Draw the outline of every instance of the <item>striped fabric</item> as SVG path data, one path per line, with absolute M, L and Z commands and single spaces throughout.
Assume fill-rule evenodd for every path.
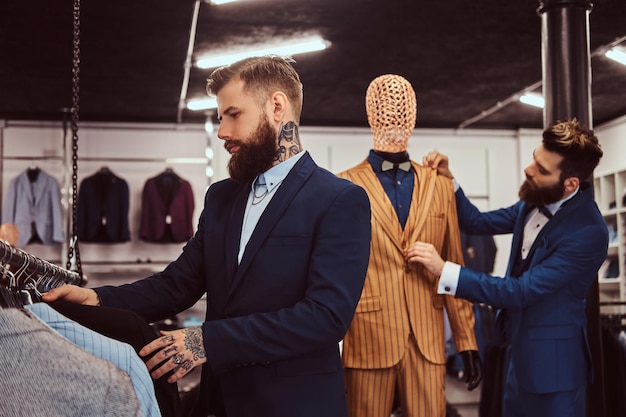
M 119 369 L 129 375 L 131 380 L 144 417 L 162 417 L 156 398 L 152 380 L 144 363 L 131 346 L 125 343 L 106 337 L 75 322 L 62 315 L 43 302 L 24 306 L 32 313 L 55 332 L 85 351 L 97 357 L 112 363 Z
M 345 368 L 364 369 L 379 369 L 395 367 L 406 354 L 406 347 L 413 341 L 417 343 L 416 368 L 423 368 L 426 374 L 419 376 L 423 389 L 418 390 L 427 397 L 416 399 L 421 402 L 442 404 L 445 413 L 445 394 L 443 384 L 446 363 L 443 307 L 447 310 L 454 340 L 458 351 L 477 350 L 474 328 L 474 317 L 472 303 L 445 295 L 438 295 L 436 290 L 437 278 L 419 264 L 406 264 L 403 253 L 409 245 L 419 240 L 432 243 L 445 260 L 463 265 L 462 251 L 452 182 L 443 177 L 437 176 L 435 171 L 412 162 L 412 166 L 416 174 L 411 207 L 406 227 L 402 230 L 393 207 L 369 163 L 364 161 L 358 165 L 337 175 L 363 187 L 369 195 L 372 211 L 372 234 L 371 251 L 366 282 L 352 324 L 343 341 L 343 360 Z M 436 414 L 420 413 L 409 415 L 402 413 L 408 417 L 421 415 L 431 417 Z M 363 414 L 351 412 L 351 416 L 359 416 Z M 424 360 L 429 364 L 418 364 Z

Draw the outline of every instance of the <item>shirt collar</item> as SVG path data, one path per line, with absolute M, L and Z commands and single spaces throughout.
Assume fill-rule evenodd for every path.
M 304 154 L 307 151 L 303 151 L 272 167 L 263 173 L 268 191 L 270 192 L 282 182 L 286 177 L 290 171 Z M 256 178 L 253 182 L 251 187 L 254 187 L 256 180 Z
M 551 204 L 546 205 L 546 208 L 553 214 L 555 214 L 563 204 L 572 199 L 579 192 L 580 188 L 581 187 L 577 187 L 577 189 L 569 196 L 561 200 Z

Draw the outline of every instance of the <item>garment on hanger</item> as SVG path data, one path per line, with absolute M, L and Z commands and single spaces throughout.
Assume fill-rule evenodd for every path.
M 0 340 L 0 347 L 5 354 L 0 360 L 0 367 L 3 371 L 0 387 L 0 414 L 15 416 L 125 416 L 162 417 L 156 405 L 152 381 L 144 364 L 130 346 L 96 333 L 60 315 L 47 304 L 41 302 L 41 292 L 67 284 L 83 285 L 87 282 L 76 272 L 66 270 L 11 245 L 2 239 L 0 243 Z M 113 389 L 107 386 L 111 383 L 117 386 Z M 13 389 L 21 391 L 16 397 Z M 23 395 L 31 396 L 28 402 Z M 124 404 L 107 404 L 120 401 Z M 33 403 L 22 407 L 23 402 Z
M 26 310 L 15 308 L 0 309 L 0 348 L 3 353 L 0 357 L 0 367 L 2 374 L 0 381 L 0 408 L 3 416 L 20 417 L 42 417 L 57 416 L 90 417 L 139 417 L 143 415 L 129 376 L 111 363 L 86 352 L 57 334 Z
M 70 319 L 85 327 L 105 336 L 129 344 L 137 352 L 146 345 L 154 340 L 159 336 L 153 327 L 149 323 L 133 312 L 127 310 L 102 306 L 87 306 L 60 300 L 50 304 L 53 309 Z M 168 383 L 167 375 L 153 381 L 157 402 L 163 417 L 179 417 L 181 413 L 181 406 L 177 383 Z M 149 360 L 153 355 L 141 358 L 145 361 Z
M 82 242 L 105 243 L 117 243 L 130 241 L 130 233 L 128 217 L 129 209 L 129 188 L 127 182 L 116 175 L 106 167 L 102 167 L 101 170 L 86 178 L 80 183 L 77 206 L 77 236 Z
M 60 314 L 45 303 L 25 304 L 25 308 L 60 335 L 87 352 L 112 363 L 118 368 L 129 375 L 143 413 L 144 417 L 161 417 L 161 415 L 156 398 L 152 380 L 144 363 L 131 346 L 125 343 L 104 336 L 81 325 Z
M 166 169 L 165 171 L 154 177 L 148 179 L 143 187 L 142 200 L 140 234 L 140 239 L 154 243 L 172 243 L 185 242 L 193 236 L 193 222 L 194 200 L 192 188 L 188 181 L 180 177 L 171 169 Z
M 20 233 L 16 246 L 21 247 L 35 243 L 49 245 L 63 243 L 65 239 L 63 229 L 61 210 L 60 189 L 57 180 L 42 170 L 38 168 L 25 170 L 10 181 L 2 211 L 2 223 L 14 223 Z

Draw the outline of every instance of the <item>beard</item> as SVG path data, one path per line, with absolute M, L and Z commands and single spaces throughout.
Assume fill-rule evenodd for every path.
M 555 185 L 543 187 L 539 187 L 532 182 L 528 177 L 520 187 L 518 194 L 521 200 L 530 205 L 539 206 L 543 206 L 554 203 L 562 199 L 565 189 L 565 184 L 561 181 L 557 182 Z
M 239 150 L 232 155 L 228 163 L 228 171 L 231 178 L 240 183 L 250 183 L 259 174 L 270 168 L 276 159 L 277 151 L 277 132 L 269 123 L 268 117 L 264 113 L 256 129 L 246 141 L 234 140 L 230 141 L 239 145 Z

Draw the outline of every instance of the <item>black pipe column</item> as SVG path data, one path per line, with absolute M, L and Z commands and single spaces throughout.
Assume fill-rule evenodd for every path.
M 539 0 L 540 5 L 537 11 L 541 18 L 542 28 L 542 64 L 543 94 L 545 102 L 543 121 L 544 129 L 557 121 L 575 117 L 583 124 L 592 129 L 591 90 L 591 70 L 589 46 L 589 17 L 592 7 L 592 2 L 583 0 Z M 587 296 L 588 335 L 594 364 L 594 383 L 589 385 L 587 391 L 587 416 L 605 417 L 603 376 L 604 368 L 602 350 L 599 305 L 599 287 L 596 279 Z

